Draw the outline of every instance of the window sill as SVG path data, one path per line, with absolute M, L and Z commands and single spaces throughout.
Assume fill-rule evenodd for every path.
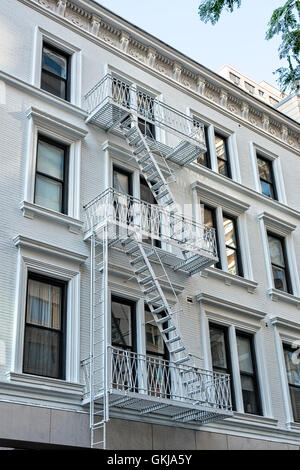
M 43 217 L 47 219 L 67 226 L 70 232 L 77 234 L 79 234 L 82 232 L 83 222 L 77 219 L 75 219 L 69 216 L 40 206 L 36 204 L 23 201 L 21 204 L 20 208 L 23 212 L 23 216 L 32 219 L 35 217 Z
M 297 431 L 299 431 L 300 433 L 300 422 L 293 422 L 295 421 L 287 423 L 287 427 L 292 430 Z
M 225 285 L 238 285 L 242 287 L 246 288 L 249 293 L 254 293 L 256 289 L 258 284 L 256 281 L 252 281 L 244 278 L 240 276 L 234 275 L 228 272 L 221 270 L 217 268 L 208 268 L 203 271 L 200 275 L 205 278 L 212 277 L 220 279 L 224 281 Z
M 63 380 L 45 377 L 32 375 L 23 373 L 18 373 L 10 371 L 7 375 L 7 378 L 10 383 L 28 387 L 36 389 L 43 390 L 47 392 L 51 391 L 57 393 L 68 393 L 68 394 L 81 396 L 83 392 L 83 385 L 77 383 L 65 381 Z
M 300 298 L 288 293 L 284 292 L 281 291 L 274 288 L 270 288 L 267 292 L 271 300 L 275 302 L 278 301 L 286 302 L 295 305 L 299 310 L 300 308 Z

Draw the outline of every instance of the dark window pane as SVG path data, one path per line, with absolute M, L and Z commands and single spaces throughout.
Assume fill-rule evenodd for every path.
M 23 371 L 26 373 L 56 378 L 59 378 L 60 372 L 60 336 L 58 332 L 41 329 L 27 325 L 25 331 L 24 358 L 24 362 Z
M 254 377 L 247 376 L 243 376 L 242 374 L 241 378 L 242 392 L 243 397 L 244 409 L 245 413 L 255 414 L 259 414 L 259 410 L 257 402 L 255 387 L 255 382 L 253 378 Z
M 261 190 L 264 195 L 269 197 L 273 199 L 275 198 L 274 195 L 274 191 L 273 186 L 269 183 L 261 180 Z
M 218 171 L 221 175 L 226 176 L 228 176 L 229 175 L 228 166 L 227 162 L 222 160 L 218 159 Z
M 220 137 L 222 136 L 215 135 L 215 140 L 216 154 L 218 159 L 227 160 L 226 147 L 225 142 L 225 138 Z
M 38 145 L 37 171 L 58 179 L 63 180 L 64 174 L 64 149 L 56 146 L 44 141 L 39 140 Z
M 269 247 L 270 255 L 271 259 L 271 263 L 284 268 L 285 267 L 285 263 L 283 251 L 282 243 L 281 239 L 268 235 Z
M 257 159 L 259 172 L 259 176 L 264 180 L 270 183 L 272 183 L 272 178 L 271 163 L 265 160 L 258 157 Z
M 287 291 L 287 286 L 285 273 L 284 269 L 278 268 L 273 266 L 272 269 L 273 276 L 274 282 L 274 287 L 279 290 L 286 291 Z
M 158 327 L 154 321 L 152 313 L 146 310 L 145 309 L 145 314 L 146 346 L 146 350 L 148 354 L 154 353 L 159 355 L 164 356 L 164 342 Z
M 118 191 L 125 194 L 130 194 L 130 175 L 117 170 L 118 169 L 114 169 L 113 172 L 113 187 Z
M 43 57 L 42 68 L 47 71 L 58 76 L 59 77 L 66 79 L 67 77 L 67 62 L 68 62 L 66 57 L 52 50 L 51 50 L 45 46 L 44 48 L 43 46 Z
M 46 283 L 31 279 L 28 279 L 27 309 L 26 322 L 31 324 L 59 330 L 61 329 L 61 308 L 62 288 L 58 286 L 54 286 Z
M 35 199 L 35 203 L 44 207 L 60 212 L 62 211 L 62 183 L 56 181 L 38 174 L 36 176 Z
M 225 334 L 223 330 L 210 327 L 210 339 L 212 359 L 212 364 L 214 369 L 217 368 L 227 369 L 228 368 L 226 352 Z
M 63 99 L 66 99 L 66 82 L 62 79 L 58 77 L 51 75 L 46 72 L 42 72 L 41 79 L 41 88 L 46 91 L 50 93 Z
M 227 258 L 228 270 L 231 274 L 238 275 L 239 275 L 238 263 L 236 251 L 230 248 L 226 247 L 226 254 Z
M 237 336 L 237 343 L 239 362 L 240 371 L 242 372 L 246 372 L 252 374 L 254 373 L 253 362 L 252 364 L 251 343 L 251 339 L 247 337 L 241 336 Z
M 294 350 L 285 349 L 284 352 L 286 366 L 287 372 L 287 376 L 289 384 L 294 385 L 300 387 L 300 356 L 296 347 Z
M 224 216 L 223 219 L 224 234 L 225 238 L 225 242 L 226 246 L 228 246 L 232 248 L 237 248 L 235 230 L 234 221 Z
M 111 322 L 111 329 L 112 343 L 121 346 L 126 346 L 131 347 L 132 345 L 132 308 L 130 305 L 123 304 L 116 301 L 112 301 L 111 306 L 111 315 L 112 313 Z
M 213 210 L 209 209 L 205 207 L 204 208 L 204 225 L 210 227 L 214 228 L 214 221 Z
M 295 422 L 300 422 L 300 388 L 292 387 L 290 387 L 290 393 L 293 411 L 294 419 Z

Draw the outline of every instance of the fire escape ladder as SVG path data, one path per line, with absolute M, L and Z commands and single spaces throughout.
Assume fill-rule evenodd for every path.
M 171 282 L 157 251 L 154 246 L 146 246 L 141 241 L 131 238 L 125 242 L 126 252 L 131 258 L 130 262 L 137 280 L 157 326 L 168 349 L 171 361 L 176 365 L 191 362 L 191 357 L 188 353 L 183 341 L 177 324 L 178 316 L 179 302 Z M 173 299 L 174 306 L 171 307 L 164 293 L 161 283 L 163 280 L 164 286 L 171 290 Z M 155 261 L 162 274 L 156 275 L 152 264 Z
M 171 213 L 175 213 L 177 210 L 175 200 L 169 187 L 169 183 L 175 181 L 175 178 L 168 165 L 163 173 L 154 155 L 149 146 L 145 137 L 139 127 L 138 122 L 133 115 L 129 115 L 127 119 L 120 126 L 123 134 L 128 144 L 132 149 L 132 153 L 156 201 Z M 164 173 L 168 173 L 165 177 Z

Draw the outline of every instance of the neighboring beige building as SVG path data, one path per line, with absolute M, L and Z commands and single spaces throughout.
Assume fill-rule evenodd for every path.
M 275 108 L 298 122 L 300 121 L 300 100 L 299 93 L 295 92 L 288 96 L 265 81 L 256 82 L 227 64 L 224 64 L 217 72 L 217 73 L 245 91 Z

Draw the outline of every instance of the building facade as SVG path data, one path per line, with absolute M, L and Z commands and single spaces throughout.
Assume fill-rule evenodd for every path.
M 0 383 L 1 395 L 0 446 L 19 447 L 92 446 L 116 449 L 300 449 L 300 371 L 299 360 L 300 332 L 300 254 L 299 125 L 289 118 L 91 0 L 4 0 L 1 4 L 0 92 L 1 120 L 1 210 Z

